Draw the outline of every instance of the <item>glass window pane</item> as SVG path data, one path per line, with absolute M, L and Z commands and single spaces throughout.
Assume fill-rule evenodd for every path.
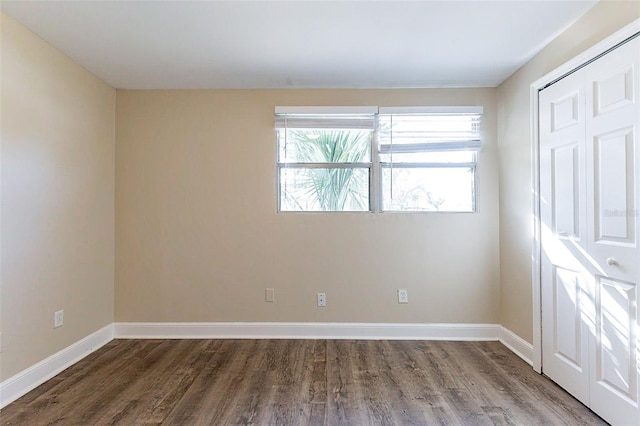
M 348 163 L 371 162 L 371 130 L 352 129 L 348 130 L 328 129 L 288 129 L 278 131 L 279 153 L 279 162 L 334 163 Z
M 369 168 L 281 168 L 280 173 L 280 211 L 369 211 Z
M 383 211 L 425 211 L 474 212 L 474 168 L 403 168 L 394 166 L 393 168 L 386 167 L 382 168 Z

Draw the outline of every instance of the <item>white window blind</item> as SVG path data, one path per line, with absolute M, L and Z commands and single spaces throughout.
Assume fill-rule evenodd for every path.
M 481 147 L 480 126 L 482 114 L 482 107 L 444 107 L 439 109 L 435 108 L 380 108 L 378 133 L 381 154 L 392 153 L 410 153 L 454 151 L 479 151 Z
M 375 115 L 377 112 L 377 107 L 276 107 L 275 124 L 276 129 L 279 130 L 290 128 L 301 129 L 374 129 L 375 125 Z

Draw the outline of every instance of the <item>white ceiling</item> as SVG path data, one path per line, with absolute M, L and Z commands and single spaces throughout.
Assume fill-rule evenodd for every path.
M 366 1 L 20 1 L 1 1 L 1 9 L 115 88 L 154 88 L 360 88 L 497 86 L 597 2 L 596 0 L 576 1 Z

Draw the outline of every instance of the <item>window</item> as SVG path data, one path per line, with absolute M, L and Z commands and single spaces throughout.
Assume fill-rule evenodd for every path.
M 276 114 L 276 127 L 278 131 L 278 148 L 279 206 L 281 211 L 369 211 L 371 206 L 370 193 L 373 136 L 376 111 L 369 108 L 337 108 L 296 108 L 294 112 Z
M 481 109 L 463 108 L 423 108 L 419 109 L 405 108 L 380 108 L 378 130 L 379 162 L 381 170 L 381 211 L 424 211 L 475 212 L 476 190 L 476 175 L 477 153 L 481 146 L 479 131 Z
M 278 147 L 278 203 L 280 211 L 421 211 L 472 212 L 476 210 L 476 175 L 477 153 L 481 146 L 479 128 L 482 107 L 392 108 L 360 107 L 280 107 L 275 109 Z

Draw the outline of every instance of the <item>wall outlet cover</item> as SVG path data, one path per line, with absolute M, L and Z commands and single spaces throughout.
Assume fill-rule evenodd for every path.
M 265 290 L 265 301 L 268 302 L 275 302 L 275 290 L 272 288 L 268 288 L 266 289 Z
M 63 325 L 64 317 L 64 310 L 59 310 L 54 313 L 54 328 L 57 328 L 62 326 Z
M 318 293 L 317 296 L 317 306 L 320 307 L 326 307 L 326 293 Z

